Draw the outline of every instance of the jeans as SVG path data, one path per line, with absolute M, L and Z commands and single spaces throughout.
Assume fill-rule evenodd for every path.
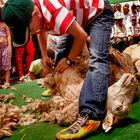
M 79 113 L 82 117 L 86 114 L 88 114 L 91 119 L 93 119 L 98 120 L 103 119 L 105 111 L 105 105 L 107 92 L 108 88 L 109 74 L 109 68 L 108 49 L 109 43 L 112 25 L 113 25 L 113 13 L 111 9 L 111 7 L 106 0 L 105 1 L 105 7 L 104 11 L 84 28 L 84 29 L 90 37 L 90 43 L 89 50 L 90 54 L 89 61 L 89 66 L 90 66 L 85 79 L 83 86 L 81 90 L 79 101 Z M 58 53 L 56 63 L 63 57 L 67 57 L 71 48 L 70 46 L 72 46 L 73 40 L 72 36 L 67 36 L 69 37 L 62 37 L 62 39 L 61 44 L 58 45 L 62 47 L 57 47 Z

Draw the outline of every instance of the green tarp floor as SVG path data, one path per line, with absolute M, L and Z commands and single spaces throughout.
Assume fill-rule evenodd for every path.
M 135 2 L 139 0 L 110 0 L 108 1 L 112 4 L 118 3 L 129 2 Z
M 124 118 L 123 124 L 119 127 L 112 129 L 112 131 L 111 132 L 107 134 L 102 131 L 99 133 L 95 135 L 93 135 L 93 134 L 88 137 L 84 138 L 84 140 L 129 140 L 140 140 L 140 101 L 138 98 L 138 101 L 134 103 L 133 104 L 130 112 L 127 118 L 125 120 Z M 37 123 L 27 126 L 19 126 L 13 131 L 13 135 L 9 137 L 5 137 L 1 140 L 55 140 L 55 133 L 63 128 L 65 128 L 55 124 L 49 124 L 46 122 L 40 122 L 42 123 Z M 25 103 L 22 98 L 23 94 L 24 94 L 30 97 L 35 98 L 41 99 L 45 101 L 46 99 L 46 101 L 50 98 L 44 97 L 42 97 L 41 94 L 44 90 L 45 89 L 40 88 L 37 83 L 36 81 L 26 83 L 18 84 L 14 86 L 16 89 L 15 91 L 10 89 L 0 89 L 0 94 L 7 93 L 7 94 L 11 92 L 14 93 L 15 93 L 16 97 L 14 100 L 14 102 L 12 104 L 20 106 L 24 104 Z M 139 87 L 140 89 L 140 80 L 139 82 Z M 140 94 L 140 90 L 139 89 L 139 94 Z

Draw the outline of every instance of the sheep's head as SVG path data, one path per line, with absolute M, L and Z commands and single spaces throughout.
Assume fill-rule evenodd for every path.
M 130 110 L 131 104 L 132 103 L 135 91 L 135 87 L 134 85 L 136 84 L 136 80 L 135 76 L 129 73 L 126 73 L 121 76 L 121 78 L 116 83 L 109 87 L 107 97 L 107 113 L 102 125 L 102 126 L 106 133 L 107 132 L 111 129 L 114 124 L 116 125 L 119 124 L 120 121 L 127 116 Z
M 116 83 L 110 87 L 109 86 L 108 94 L 107 109 L 111 111 L 114 116 L 119 118 L 120 119 L 121 119 L 127 116 L 129 112 L 131 104 L 133 100 L 134 94 L 134 82 L 136 82 L 136 80 L 135 76 L 129 73 L 124 73 L 126 74 L 123 74 L 121 78 Z
M 121 100 L 122 99 L 118 100 L 114 102 L 114 106 L 112 108 L 112 112 L 114 115 L 116 117 L 120 119 L 121 119 L 125 118 L 128 114 L 130 109 L 130 105 L 132 105 L 126 102 L 124 101 L 126 100 L 121 101 Z

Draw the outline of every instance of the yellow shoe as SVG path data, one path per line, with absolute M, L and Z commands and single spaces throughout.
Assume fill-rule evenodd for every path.
M 42 94 L 42 96 L 43 96 L 47 97 L 52 96 L 51 90 L 50 89 L 46 89 Z
M 56 139 L 61 140 L 67 140 L 76 139 L 80 139 L 84 137 L 90 133 L 92 132 L 96 132 L 96 130 L 100 127 L 101 121 L 89 120 L 88 121 L 88 117 L 79 117 L 76 122 L 69 127 L 63 130 L 62 130 L 56 134 Z

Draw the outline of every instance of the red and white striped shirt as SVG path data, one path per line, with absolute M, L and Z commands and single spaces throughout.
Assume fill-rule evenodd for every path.
M 84 27 L 85 25 L 89 23 L 89 21 L 98 15 L 103 11 L 104 7 L 104 0 L 38 0 L 37 5 L 41 11 L 43 15 L 44 19 L 45 25 L 47 24 L 47 30 L 52 31 L 53 31 L 53 34 L 65 34 L 68 28 L 75 19 L 80 25 Z

